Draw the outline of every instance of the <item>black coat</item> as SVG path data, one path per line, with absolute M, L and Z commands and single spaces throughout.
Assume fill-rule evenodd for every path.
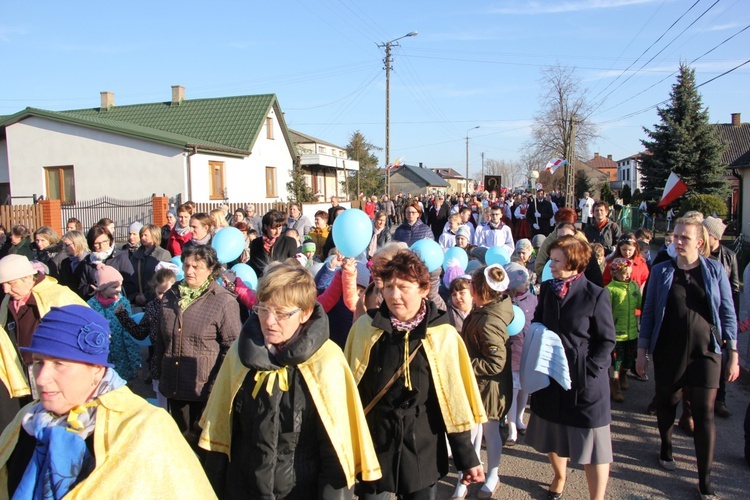
M 450 205 L 444 202 L 437 211 L 435 206 L 431 206 L 428 211 L 428 223 L 430 226 L 434 235 L 434 239 L 438 240 L 441 235 L 450 215 Z
M 611 355 L 615 342 L 615 332 L 609 292 L 591 283 L 584 276 L 571 283 L 568 293 L 561 302 L 552 288 L 552 280 L 542 283 L 538 304 L 532 321 L 542 323 L 561 338 L 569 365 L 572 388 L 567 392 L 553 379 L 548 387 L 532 394 L 531 409 L 535 415 L 549 421 L 569 426 L 590 429 L 608 425 L 611 421 L 609 382 L 608 370 L 611 363 Z
M 366 492 L 379 491 L 389 491 L 404 494 L 420 490 L 433 484 L 448 473 L 448 457 L 446 443 L 446 429 L 433 382 L 430 365 L 425 351 L 422 347 L 410 364 L 411 391 L 404 386 L 404 376 L 400 377 L 367 415 L 367 420 L 383 475 L 379 481 L 362 483 Z M 368 367 L 358 385 L 363 405 L 365 408 L 403 363 L 404 349 L 404 331 L 393 331 L 387 306 L 384 301 L 380 308 L 367 311 L 374 327 L 385 331 L 371 349 Z M 447 435 L 452 450 L 454 463 L 458 470 L 465 470 L 480 464 L 472 446 L 470 431 Z M 449 323 L 447 314 L 437 309 L 433 302 L 428 301 L 428 310 L 424 321 L 409 333 L 409 348 L 412 352 L 425 337 L 428 328 Z
M 551 203 L 546 200 L 539 200 L 535 197 L 529 200 L 529 207 L 527 211 L 526 218 L 530 231 L 532 235 L 541 234 L 546 236 L 552 231 L 552 220 L 554 215 Z M 538 224 L 539 230 L 533 227 L 534 224 Z M 541 214 L 537 219 L 536 214 L 537 212 Z
M 253 268 L 259 278 L 262 276 L 265 269 L 270 262 L 275 261 L 282 261 L 290 257 L 294 257 L 297 252 L 298 245 L 295 239 L 284 235 L 279 235 L 269 254 L 264 249 L 262 237 L 258 237 L 251 242 L 250 247 L 250 258 L 247 263 Z
M 115 249 L 111 255 L 102 264 L 115 268 L 123 277 L 123 292 L 131 302 L 135 296 L 137 285 L 133 267 L 127 252 Z M 78 287 L 76 291 L 82 299 L 86 301 L 95 295 L 97 267 L 91 263 L 91 255 L 89 254 L 78 267 L 82 267 L 80 276 L 81 278 Z
M 250 370 L 233 402 L 231 461 L 227 463 L 225 454 L 209 452 L 206 469 L 219 498 L 236 499 L 257 498 L 268 499 L 283 498 L 287 499 L 334 498 L 334 490 L 346 490 L 346 477 L 305 382 L 297 366 L 317 352 L 329 337 L 327 317 L 321 306 L 316 304 L 314 312 L 297 341 L 275 356 L 266 348 L 258 317 L 253 314 L 243 327 L 237 342 L 240 361 Z M 290 390 L 284 392 L 279 390 L 277 381 L 270 396 L 264 385 L 254 398 L 252 393 L 256 383 L 254 377 L 259 370 L 277 370 L 286 365 Z

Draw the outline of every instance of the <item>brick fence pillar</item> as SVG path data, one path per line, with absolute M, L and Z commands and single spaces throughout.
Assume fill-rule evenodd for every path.
M 165 196 L 152 196 L 152 216 L 153 224 L 160 228 L 164 226 L 167 222 L 166 218 L 166 214 L 169 208 L 169 198 Z
M 65 228 L 63 224 L 61 206 L 61 201 L 56 199 L 46 200 L 38 201 L 42 211 L 42 223 L 44 226 L 48 226 L 58 232 L 58 234 L 63 235 Z

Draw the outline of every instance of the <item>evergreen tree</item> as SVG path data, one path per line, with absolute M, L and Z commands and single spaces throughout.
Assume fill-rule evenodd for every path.
M 724 174 L 724 165 L 721 158 L 724 147 L 709 122 L 708 109 L 704 108 L 695 84 L 695 71 L 681 63 L 676 84 L 673 85 L 669 102 L 665 107 L 656 109 L 661 121 L 650 130 L 644 127 L 644 131 L 650 139 L 640 141 L 650 154 L 643 155 L 640 170 L 643 176 L 643 194 L 646 199 L 659 199 L 671 171 L 675 172 L 688 186 L 690 192 L 697 194 L 710 194 L 725 198 L 729 195 L 729 189 Z
M 605 202 L 610 205 L 614 204 L 615 198 L 614 194 L 612 191 L 608 180 L 605 180 L 600 187 L 600 200 Z
M 295 167 L 290 172 L 290 181 L 286 183 L 286 187 L 290 202 L 302 203 L 313 202 L 317 200 L 311 188 L 308 184 L 305 177 L 304 172 L 299 164 L 299 156 L 295 162 Z
M 624 206 L 625 205 L 629 205 L 631 204 L 633 195 L 632 195 L 630 186 L 629 184 L 625 184 L 621 191 L 620 195 L 623 201 Z
M 577 199 L 582 199 L 585 192 L 589 192 L 593 196 L 594 193 L 592 192 L 594 187 L 591 182 L 588 176 L 582 171 L 578 170 L 575 176 L 575 195 Z
M 368 196 L 382 194 L 385 189 L 385 182 L 384 171 L 378 168 L 378 157 L 370 151 L 383 149 L 369 143 L 359 130 L 351 134 L 346 150 L 348 157 L 359 162 L 359 174 L 348 178 L 346 189 L 351 199 L 356 199 L 361 192 Z

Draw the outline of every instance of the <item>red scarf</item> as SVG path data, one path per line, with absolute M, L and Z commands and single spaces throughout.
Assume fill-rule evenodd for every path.
M 600 231 L 604 228 L 608 221 L 608 220 L 606 217 L 601 223 L 596 226 L 599 231 Z
M 272 248 L 275 243 L 277 239 L 278 238 L 275 238 L 271 239 L 264 235 L 263 234 L 262 239 L 263 245 L 265 252 L 270 253 Z
M 574 276 L 564 279 L 557 279 L 553 280 L 552 284 L 552 288 L 557 297 L 561 300 L 563 300 L 567 294 L 569 290 L 570 285 L 574 282 L 581 278 L 584 274 L 580 273 Z

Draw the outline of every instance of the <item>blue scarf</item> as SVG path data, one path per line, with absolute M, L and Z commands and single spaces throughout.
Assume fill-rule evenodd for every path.
M 87 448 L 85 440 L 94 430 L 98 397 L 127 384 L 122 380 L 114 369 L 107 369 L 105 374 L 89 402 L 74 408 L 66 415 L 57 415 L 44 409 L 40 402 L 34 405 L 23 418 L 22 426 L 25 431 L 36 438 L 36 445 L 33 455 L 13 496 L 13 500 L 34 500 L 61 499 L 76 486 L 83 472 L 90 473 L 96 464 L 94 458 Z

